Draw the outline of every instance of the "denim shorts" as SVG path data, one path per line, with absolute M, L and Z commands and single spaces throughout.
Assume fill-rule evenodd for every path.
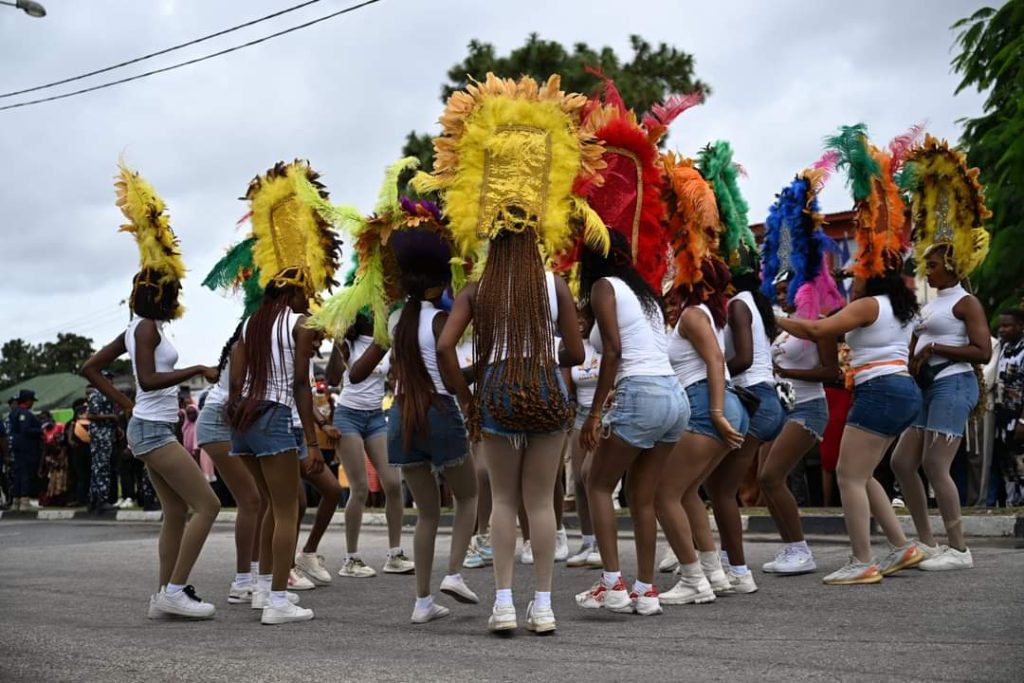
M 855 386 L 852 406 L 847 419 L 847 425 L 882 437 L 896 437 L 913 424 L 922 404 L 921 392 L 913 378 L 905 374 L 892 374 L 874 378 Z
M 398 467 L 429 466 L 435 471 L 461 464 L 469 456 L 468 437 L 462 414 L 454 397 L 435 394 L 427 414 L 428 434 L 418 433 L 414 435 L 407 450 L 403 438 L 401 409 L 398 401 L 394 402 L 389 410 L 387 435 L 389 464 Z
M 129 421 L 126 433 L 127 444 L 133 455 L 138 458 L 160 448 L 173 443 L 178 443 L 176 423 L 149 420 L 132 416 Z
M 584 427 L 590 412 L 592 406 L 585 406 L 577 405 L 573 428 L 575 431 L 580 432 Z
M 343 435 L 359 435 L 364 441 L 376 436 L 386 434 L 388 430 L 387 422 L 382 409 L 361 410 L 338 405 L 335 410 L 333 421 L 334 426 L 340 430 Z
M 208 444 L 231 441 L 231 428 L 227 422 L 225 404 L 221 403 L 211 403 L 207 402 L 200 412 L 197 422 L 197 445 L 201 447 Z
M 714 438 L 719 441 L 723 441 L 711 420 L 709 391 L 707 381 L 703 380 L 686 387 L 685 392 L 689 402 L 691 412 L 686 431 Z M 749 428 L 749 415 L 732 389 L 728 387 L 725 393 L 723 414 L 734 430 L 745 435 Z
M 748 434 L 762 442 L 768 442 L 774 440 L 781 432 L 786 419 L 785 411 L 779 398 L 773 382 L 763 382 L 747 387 L 747 390 L 753 393 L 761 400 L 756 412 L 750 417 Z
M 292 425 L 292 432 L 294 439 L 296 448 L 298 452 L 300 462 L 308 457 L 308 450 L 305 444 L 305 438 L 304 429 L 300 426 L 296 426 Z
M 647 449 L 653 448 L 657 443 L 676 443 L 685 430 L 690 418 L 690 408 L 688 400 L 674 374 L 669 376 L 641 376 L 624 378 L 616 385 L 614 402 L 609 413 L 603 418 L 603 424 L 616 436 L 634 448 Z
M 947 436 L 962 437 L 969 417 L 979 401 L 979 391 L 977 379 L 973 372 L 962 372 L 935 380 L 923 394 L 922 405 L 912 426 Z
M 520 431 L 508 429 L 495 420 L 487 409 L 485 402 L 480 400 L 480 409 L 481 431 L 486 434 L 501 436 L 517 436 L 522 434 L 537 433 L 526 430 Z M 511 405 L 510 390 L 510 385 L 505 385 L 497 388 L 502 405 L 507 407 Z M 561 372 L 556 368 L 555 373 L 559 390 L 567 401 L 568 393 Z M 550 388 L 544 383 L 540 389 L 541 400 L 547 400 Z M 495 371 L 495 367 L 500 367 L 503 362 L 488 367 L 487 376 Z M 561 427 L 566 430 L 571 426 L 568 422 Z M 540 381 L 545 382 L 543 375 Z
M 244 431 L 236 431 L 232 433 L 231 455 L 249 455 L 259 457 L 276 455 L 297 450 L 295 437 L 292 430 L 291 410 L 288 406 L 275 402 L 263 401 L 260 406 L 261 411 L 258 418 Z
M 800 425 L 813 434 L 819 442 L 823 440 L 829 417 L 828 405 L 825 398 L 817 398 L 795 404 L 793 408 L 786 412 L 786 420 Z

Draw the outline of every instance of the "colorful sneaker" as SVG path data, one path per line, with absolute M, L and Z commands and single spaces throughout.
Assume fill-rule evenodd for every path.
M 740 594 L 747 594 L 756 592 L 758 588 L 754 580 L 752 572 L 748 571 L 743 574 L 738 574 L 731 566 L 726 572 L 727 578 L 731 584 L 732 592 Z
M 250 582 L 241 586 L 233 582 L 232 583 L 229 590 L 227 601 L 230 604 L 251 604 L 254 587 Z
M 937 544 L 934 546 L 928 546 L 919 541 L 918 540 L 917 545 L 918 548 L 924 556 L 924 561 L 932 558 L 942 553 L 949 546 L 944 546 Z
M 204 601 L 195 594 L 194 586 L 186 585 L 184 589 L 174 594 L 167 593 L 165 589 L 156 595 L 153 604 L 153 609 L 157 612 L 167 615 L 172 615 L 195 619 L 212 619 L 215 613 L 215 606 Z
M 430 607 L 425 609 L 414 608 L 411 618 L 411 622 L 417 624 L 422 624 L 448 616 L 451 612 L 448 608 L 433 602 Z
M 403 550 L 399 549 L 395 554 L 389 554 L 388 558 L 383 568 L 383 572 L 389 574 L 407 574 L 415 572 L 415 563 L 408 559 Z
M 962 551 L 946 546 L 942 546 L 941 552 L 923 561 L 917 565 L 917 569 L 928 571 L 944 571 L 962 569 L 969 569 L 973 567 L 973 559 L 970 549 L 966 549 Z
M 670 573 L 676 571 L 679 565 L 679 562 L 674 552 L 670 549 L 668 549 L 665 555 L 658 565 L 658 571 L 664 573 Z
M 488 621 L 488 629 L 493 632 L 502 632 L 516 629 L 518 624 L 514 605 L 499 607 L 496 604 L 492 609 L 492 613 Z
M 342 566 L 338 572 L 339 576 L 355 578 L 370 578 L 376 576 L 376 571 L 372 568 L 366 565 L 364 561 L 358 557 L 352 557 L 344 561 Z
M 633 605 L 621 576 L 613 587 L 606 587 L 600 578 L 590 590 L 576 594 L 576 601 L 579 607 L 586 609 L 596 609 L 604 607 L 617 612 L 629 613 L 633 611 Z
M 468 550 L 462 566 L 469 569 L 482 568 L 486 566 L 484 561 L 478 551 L 471 546 Z
M 525 541 L 521 550 L 519 558 L 520 562 L 525 565 L 530 565 L 534 564 L 534 560 L 532 548 L 530 541 Z
M 921 563 L 925 558 L 924 554 L 917 548 L 916 541 L 909 540 L 900 547 L 890 546 L 890 551 L 883 560 L 879 563 L 881 576 L 888 576 L 907 568 L 913 567 Z
M 592 553 L 595 553 L 597 549 L 595 544 L 584 543 L 577 553 L 567 558 L 566 562 L 566 566 L 572 568 L 584 567 L 588 566 L 588 559 Z
M 301 591 L 312 590 L 316 588 L 316 585 L 309 579 L 299 573 L 294 568 L 290 570 L 288 581 L 288 590 Z
M 660 604 L 668 605 L 703 604 L 716 601 L 716 595 L 706 577 L 702 573 L 697 576 L 685 576 L 677 572 L 678 580 L 674 587 L 665 593 L 660 594 L 659 599 Z
M 720 554 L 716 551 L 699 551 L 699 556 L 701 568 L 708 580 L 711 586 L 713 591 L 717 594 L 729 593 L 733 591 L 733 587 L 726 574 L 722 565 Z
M 825 585 L 836 585 L 841 586 L 848 585 L 871 584 L 882 582 L 883 577 L 879 565 L 874 563 L 864 563 L 851 556 L 847 565 L 846 565 L 822 578 Z
M 466 584 L 460 574 L 453 576 L 446 576 L 442 581 L 440 587 L 440 591 L 451 597 L 460 603 L 469 604 L 475 604 L 479 603 L 479 598 Z
M 651 589 L 641 595 L 634 592 L 630 594 L 630 598 L 633 604 L 634 610 L 638 615 L 647 616 L 659 615 L 663 613 L 659 598 L 659 594 L 656 588 L 652 585 Z
M 261 623 L 265 625 L 277 625 L 294 622 L 308 621 L 314 619 L 314 614 L 313 610 L 301 607 L 289 601 L 282 606 L 275 606 L 267 605 L 263 610 L 261 617 Z
M 554 562 L 562 562 L 568 559 L 570 552 L 568 541 L 567 533 L 564 528 L 556 530 L 556 541 L 554 555 Z
M 329 585 L 333 581 L 330 572 L 325 568 L 323 556 L 313 553 L 307 553 L 301 552 L 295 556 L 295 568 L 297 572 L 306 577 L 316 585 Z
M 265 609 L 269 604 L 269 590 L 260 590 L 255 587 L 252 594 L 251 605 L 252 609 Z M 300 601 L 299 595 L 291 591 L 286 591 L 286 597 L 290 603 L 298 605 Z
M 489 534 L 480 534 L 475 536 L 473 545 L 485 564 L 491 564 L 493 561 L 493 550 L 492 548 Z
M 551 607 L 541 608 L 535 608 L 533 600 L 529 602 L 527 610 L 526 623 L 527 630 L 539 634 L 553 633 L 556 629 L 556 621 Z

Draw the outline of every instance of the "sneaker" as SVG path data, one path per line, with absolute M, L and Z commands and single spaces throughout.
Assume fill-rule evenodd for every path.
M 551 633 L 556 630 L 556 621 L 551 607 L 541 608 L 534 608 L 534 601 L 530 601 L 527 608 L 526 627 L 529 631 L 539 634 Z
M 430 607 L 425 609 L 414 608 L 411 618 L 411 622 L 417 624 L 422 624 L 448 616 L 451 613 L 449 609 L 436 603 L 432 603 Z
M 872 584 L 881 582 L 883 577 L 878 564 L 861 562 L 851 555 L 848 564 L 822 578 L 825 585 L 847 585 Z
M 526 565 L 530 565 L 534 564 L 534 560 L 532 548 L 530 541 L 525 541 L 521 550 L 519 559 L 522 564 Z
M 314 619 L 314 612 L 310 609 L 301 607 L 289 601 L 283 606 L 275 606 L 267 605 L 263 610 L 261 618 L 261 623 L 265 625 L 277 625 L 294 622 L 308 621 Z
M 325 568 L 323 556 L 313 553 L 300 552 L 295 558 L 295 570 L 301 575 L 303 575 L 316 585 L 329 585 L 333 581 L 330 572 Z
M 136 505 L 135 501 L 129 497 L 114 505 L 120 509 L 127 509 L 134 508 Z
M 670 549 L 668 549 L 665 555 L 658 565 L 658 571 L 664 573 L 670 573 L 676 571 L 679 565 L 679 562 L 674 552 Z
M 737 574 L 731 566 L 726 572 L 726 576 L 730 583 L 732 588 L 732 592 L 740 594 L 747 594 L 756 592 L 758 588 L 754 580 L 752 572 L 748 571 L 744 574 Z
M 195 594 L 194 586 L 188 585 L 181 591 L 175 594 L 170 594 L 163 590 L 155 596 L 153 607 L 160 613 L 196 619 L 212 619 L 215 613 L 215 606 L 204 601 Z
M 946 546 L 942 546 L 940 552 L 918 564 L 916 568 L 927 571 L 943 571 L 961 569 L 969 569 L 973 567 L 973 559 L 969 548 L 962 551 Z
M 717 551 L 702 551 L 698 553 L 702 570 L 709 582 L 713 591 L 717 594 L 729 593 L 733 591 L 733 587 L 723 568 L 720 555 Z
M 901 509 L 906 508 L 906 504 L 901 498 L 897 496 L 892 500 L 891 504 L 894 509 Z
M 149 602 L 147 617 L 150 619 L 158 619 L 166 616 L 156 606 L 156 602 L 159 592 L 154 594 L 151 594 Z
M 261 610 L 269 606 L 269 590 L 261 590 L 254 588 L 252 593 L 251 604 L 252 608 Z M 291 591 L 286 591 L 286 599 L 292 604 L 299 604 L 300 600 L 299 595 Z
M 596 552 L 596 546 L 585 542 L 577 553 L 567 558 L 566 562 L 566 566 L 572 568 L 584 567 L 588 566 L 588 557 Z
M 659 603 L 666 605 L 703 604 L 716 601 L 716 595 L 706 577 L 702 574 L 698 576 L 683 576 L 677 572 L 678 580 L 673 588 L 659 596 Z
M 634 610 L 636 614 L 644 616 L 650 616 L 662 614 L 663 612 L 660 602 L 659 595 L 656 587 L 652 586 L 650 590 L 641 595 L 634 592 L 630 594 L 630 598 L 633 604 Z
M 889 576 L 901 570 L 915 566 L 921 563 L 924 559 L 924 554 L 918 549 L 915 541 L 911 540 L 898 547 L 890 546 L 890 551 L 883 560 L 879 563 L 882 576 Z
M 942 553 L 947 547 L 937 544 L 934 546 L 929 546 L 918 541 L 917 546 L 923 555 L 925 560 L 930 559 Z
M 115 508 L 116 507 L 120 508 L 122 504 L 123 504 L 125 500 L 123 497 L 119 497 L 113 504 Z
M 764 572 L 786 575 L 795 575 L 813 572 L 817 568 L 811 551 L 800 548 L 786 547 L 778 552 L 774 561 L 766 563 L 762 568 Z
M 591 569 L 601 569 L 603 566 L 603 561 L 599 551 L 596 546 L 587 557 L 586 566 Z
M 478 551 L 471 546 L 468 550 L 462 566 L 469 569 L 482 568 L 486 566 L 484 561 Z
M 488 629 L 493 632 L 499 632 L 513 630 L 518 627 L 516 613 L 514 605 L 499 607 L 496 604 L 492 609 L 492 613 L 488 621 Z
M 288 589 L 295 591 L 303 591 L 315 589 L 316 585 L 310 580 L 298 572 L 294 568 L 290 570 L 288 581 Z
M 338 572 L 339 576 L 357 578 L 368 578 L 376 576 L 376 571 L 372 568 L 366 565 L 360 557 L 354 557 L 345 560 L 341 568 Z
M 480 534 L 475 536 L 473 545 L 483 561 L 487 564 L 491 564 L 493 561 L 493 551 L 490 540 L 489 534 Z
M 568 542 L 567 533 L 564 528 L 556 531 L 556 541 L 554 555 L 554 562 L 562 562 L 568 559 L 570 552 Z
M 409 560 L 402 550 L 398 550 L 394 555 L 389 555 L 383 568 L 383 572 L 387 574 L 409 574 L 415 572 L 415 566 L 413 561 Z
M 460 603 L 469 604 L 475 604 L 479 603 L 479 598 L 466 584 L 460 575 L 454 576 L 446 576 L 443 580 L 440 587 L 440 591 L 448 595 Z
M 248 604 L 252 602 L 254 587 L 250 582 L 241 586 L 232 581 L 229 591 L 227 602 L 230 604 Z
M 633 605 L 621 576 L 613 587 L 606 587 L 600 578 L 590 590 L 576 594 L 576 601 L 579 607 L 586 609 L 597 609 L 603 607 L 615 612 L 624 613 L 632 613 Z

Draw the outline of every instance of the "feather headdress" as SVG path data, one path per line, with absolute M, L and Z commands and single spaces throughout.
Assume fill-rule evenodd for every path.
M 983 224 L 991 215 L 984 202 L 984 189 L 978 181 L 979 168 L 968 168 L 964 153 L 950 147 L 946 141 L 927 135 L 922 145 L 911 150 L 906 161 L 906 171 L 901 178 L 903 189 L 910 194 L 913 219 L 913 237 L 918 273 L 924 275 L 926 253 L 935 246 L 946 245 L 953 247 L 947 253 L 947 263 L 960 279 L 965 279 L 984 261 L 989 251 L 990 237 Z
M 253 259 L 253 248 L 256 241 L 254 237 L 250 236 L 230 247 L 225 254 L 213 267 L 202 283 L 203 286 L 215 291 L 219 289 L 231 292 L 242 291 L 244 304 L 242 318 L 247 320 L 259 307 L 263 298 L 264 290 L 260 285 L 259 271 Z
M 120 226 L 120 231 L 131 233 L 135 239 L 139 250 L 140 277 L 136 282 L 134 292 L 140 286 L 150 286 L 160 288 L 166 283 L 183 280 L 187 271 L 182 259 L 177 238 L 171 228 L 166 205 L 152 186 L 137 172 L 130 170 L 122 160 L 118 165 L 119 171 L 115 181 L 116 205 L 129 222 Z M 179 305 L 172 317 L 180 317 L 184 310 Z
M 714 192 L 721 220 L 722 233 L 719 250 L 734 276 L 757 271 L 757 243 L 748 223 L 748 206 L 738 187 L 738 178 L 742 169 L 733 159 L 733 150 L 728 142 L 720 140 L 703 148 L 698 155 L 698 168 Z
M 721 230 L 721 220 L 713 190 L 697 169 L 693 160 L 681 157 L 670 151 L 662 155 L 661 163 L 665 181 L 664 187 L 667 206 L 667 231 L 673 256 L 672 269 L 673 275 L 672 288 L 686 287 L 692 289 L 696 288 L 703 278 L 702 265 L 706 259 L 717 257 L 717 244 Z
M 577 177 L 593 177 L 604 165 L 601 159 L 603 147 L 595 140 L 592 128 L 580 122 L 587 97 L 560 91 L 560 77 L 554 74 L 542 86 L 526 75 L 517 80 L 499 78 L 489 72 L 484 82 L 473 82 L 450 97 L 440 121 L 443 133 L 434 139 L 435 157 L 433 173 L 419 173 L 412 183 L 420 192 L 439 191 L 443 196 L 445 214 L 460 254 L 476 263 L 483 259 L 489 240 L 503 231 L 519 232 L 534 229 L 544 253 L 549 258 L 567 251 L 573 244 L 573 224 L 582 226 L 587 243 L 606 254 L 609 243 L 606 229 L 597 214 L 572 189 Z

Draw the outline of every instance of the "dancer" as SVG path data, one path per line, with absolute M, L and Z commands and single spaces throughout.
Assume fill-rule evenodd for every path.
M 902 435 L 892 458 L 892 467 L 912 516 L 925 559 L 918 567 L 924 570 L 970 569 L 974 563 L 962 529 L 959 493 L 949 471 L 958 450 L 969 418 L 978 402 L 980 391 L 972 364 L 986 365 L 993 353 L 987 319 L 981 302 L 963 286 L 971 272 L 984 261 L 989 249 L 989 236 L 983 225 L 991 213 L 985 208 L 983 190 L 977 181 L 978 169 L 968 169 L 963 153 L 950 148 L 947 142 L 927 136 L 922 146 L 911 151 L 906 163 L 914 217 L 916 257 L 931 287 L 938 289 L 938 296 L 924 307 L 910 347 L 912 360 L 910 368 L 923 392 L 923 407 L 910 428 Z M 934 493 L 943 521 L 949 545 L 938 547 L 930 526 L 926 491 L 918 472 L 922 466 Z
M 575 214 L 593 240 L 608 236 L 596 215 L 571 190 L 577 174 L 591 175 L 600 164 L 601 148 L 579 124 L 586 97 L 562 93 L 557 75 L 541 86 L 528 76 L 515 81 L 488 74 L 486 79 L 452 95 L 442 121 L 444 132 L 435 142 L 436 157 L 433 175 L 422 174 L 413 181 L 419 191 L 441 190 L 453 233 L 463 255 L 478 263 L 486 255 L 479 282 L 468 284 L 459 294 L 437 346 L 442 375 L 457 396 L 473 439 L 482 439 L 481 450 L 490 475 L 493 500 L 492 527 L 496 596 L 488 628 L 504 632 L 518 627 L 512 592 L 516 513 L 523 502 L 529 519 L 536 581 L 534 600 L 527 606 L 527 629 L 540 633 L 551 633 L 557 628 L 550 602 L 556 531 L 552 497 L 564 440 L 572 415 L 558 366 L 571 367 L 583 361 L 583 349 L 571 291 L 561 278 L 545 271 L 541 253 L 559 255 L 571 245 L 570 218 Z M 472 321 L 475 359 L 474 391 L 472 395 L 459 367 L 456 346 Z M 565 345 L 560 355 L 553 346 L 556 329 Z
M 579 551 L 568 558 L 565 564 L 569 567 L 601 568 L 602 563 L 591 519 L 586 488 L 586 481 L 590 468 L 592 453 L 580 444 L 580 435 L 591 412 L 603 413 L 603 405 L 594 410 L 594 396 L 596 391 L 601 362 L 601 355 L 588 340 L 595 324 L 588 307 L 579 311 L 580 327 L 584 345 L 584 363 L 572 368 L 569 387 L 576 404 L 576 416 L 570 439 L 571 468 L 576 510 L 582 536 L 582 543 Z
M 914 420 L 922 403 L 921 392 L 909 374 L 907 364 L 910 343 L 919 309 L 915 295 L 901 277 L 903 262 L 901 238 L 904 218 L 903 203 L 891 175 L 891 156 L 869 143 L 864 125 L 843 127 L 838 135 L 828 139 L 829 147 L 840 153 L 838 168 L 847 168 L 856 206 L 858 251 L 854 268 L 853 301 L 836 315 L 820 320 L 780 319 L 781 329 L 799 338 L 814 341 L 826 338 L 836 339 L 844 334 L 852 352 L 851 369 L 848 379 L 854 386 L 854 400 L 843 435 L 837 472 L 845 519 L 853 553 L 848 563 L 822 579 L 828 585 L 876 584 L 885 576 L 920 563 L 925 557 L 913 541 L 907 541 L 885 491 L 872 474 L 891 444 Z M 873 515 L 890 543 L 890 551 L 880 563 L 871 556 L 870 520 Z
M 794 396 L 793 406 L 787 409 L 785 425 L 773 443 L 758 472 L 758 481 L 784 545 L 773 560 L 763 565 L 763 572 L 779 574 L 801 574 L 816 570 L 813 555 L 804 538 L 797 504 L 787 484 L 791 470 L 824 436 L 829 417 L 823 381 L 835 382 L 839 377 L 839 370 L 836 339 L 825 338 L 812 344 L 783 332 L 776 340 L 771 350 L 775 376 L 791 384 Z M 818 196 L 837 159 L 830 153 L 800 174 L 778 195 L 766 221 L 763 245 L 764 265 L 762 292 L 767 295 L 776 293 L 776 281 L 781 283 L 780 303 L 785 313 L 809 320 L 817 320 L 823 315 L 846 304 L 829 270 L 826 253 L 837 249 L 821 228 L 824 219 L 818 203 Z
M 178 416 L 178 385 L 200 375 L 212 383 L 218 379 L 218 369 L 199 365 L 176 370 L 177 352 L 163 331 L 166 323 L 181 316 L 180 282 L 186 273 L 164 203 L 150 184 L 121 162 L 116 184 L 117 204 L 129 222 L 120 229 L 134 235 L 140 251 L 140 270 L 133 278 L 130 306 L 133 317 L 126 330 L 86 361 L 80 372 L 91 384 L 131 416 L 127 431 L 128 445 L 134 457 L 144 461 L 161 504 L 163 518 L 158 546 L 159 564 L 158 592 L 150 596 L 149 618 L 171 615 L 199 619 L 213 618 L 215 606 L 200 599 L 187 580 L 221 506 L 194 459 L 180 444 L 175 435 Z M 125 352 L 130 356 L 137 389 L 134 403 L 111 383 L 102 371 Z

